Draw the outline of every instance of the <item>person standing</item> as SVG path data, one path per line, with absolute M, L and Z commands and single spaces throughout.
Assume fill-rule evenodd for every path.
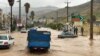
M 75 34 L 78 35 L 78 28 L 76 26 L 75 30 Z
M 76 35 L 76 27 L 73 27 L 74 31 L 74 35 Z
M 84 29 L 85 28 L 81 27 L 81 35 L 83 36 Z

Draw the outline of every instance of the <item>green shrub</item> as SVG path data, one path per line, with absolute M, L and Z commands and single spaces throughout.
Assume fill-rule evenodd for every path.
M 46 27 L 49 27 L 56 30 L 61 30 L 61 29 L 64 25 L 60 23 L 51 23 L 46 25 L 48 26 Z
M 34 27 L 34 24 L 31 24 L 27 25 L 27 28 L 31 28 Z

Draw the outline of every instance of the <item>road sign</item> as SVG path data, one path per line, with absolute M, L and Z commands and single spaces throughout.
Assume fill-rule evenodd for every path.
M 84 17 L 82 16 L 80 16 L 80 21 L 83 21 Z
M 72 15 L 72 19 L 73 23 L 75 21 L 83 21 L 84 17 L 79 15 L 74 15 L 73 17 Z
M 72 22 L 76 22 L 81 20 L 78 18 L 72 18 Z

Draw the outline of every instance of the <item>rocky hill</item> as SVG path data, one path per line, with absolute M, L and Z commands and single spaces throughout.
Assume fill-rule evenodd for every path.
M 39 7 L 35 8 L 31 7 L 29 11 L 33 11 L 32 10 L 35 12 L 35 16 L 37 16 L 48 13 L 55 10 L 59 9 L 59 8 L 52 6 L 47 6 L 45 7 Z M 18 16 L 19 12 L 19 8 L 17 7 L 13 7 L 13 14 Z M 10 12 L 10 8 L 8 7 L 4 8 L 6 7 L 2 8 L 0 9 L 2 9 L 4 13 L 9 13 Z M 25 10 L 25 8 L 23 7 L 21 8 L 22 12 L 21 10 L 22 16 L 25 16 L 26 15 Z M 30 15 L 30 12 L 29 13 Z
M 87 19 L 89 19 L 90 15 L 89 17 L 90 13 L 90 2 L 87 2 L 87 3 L 76 6 L 72 7 L 69 7 L 69 15 L 72 13 L 78 13 L 85 17 L 85 21 Z M 58 14 L 58 18 L 60 22 L 61 20 L 59 19 L 65 18 L 66 21 L 67 12 L 67 8 L 63 8 L 61 9 L 47 13 L 40 16 L 40 17 L 44 16 L 48 18 L 55 18 L 56 20 L 57 16 Z M 98 20 L 99 18 L 100 20 L 100 0 L 94 0 L 94 14 Z

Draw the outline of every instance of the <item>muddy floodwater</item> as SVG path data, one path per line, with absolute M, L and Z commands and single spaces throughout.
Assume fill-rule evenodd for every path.
M 48 29 L 49 30 L 50 30 L 52 34 L 51 39 L 52 37 L 51 42 L 51 46 L 48 52 L 44 53 L 42 53 L 42 51 L 30 53 L 29 51 L 28 53 L 27 46 L 27 40 L 26 42 L 27 34 L 26 33 L 22 33 L 18 32 L 12 33 L 12 35 L 15 39 L 15 45 L 13 46 L 9 49 L 0 49 L 0 56 L 100 56 L 100 50 L 99 52 L 100 48 L 100 36 L 98 35 L 99 36 L 94 36 L 94 40 L 92 41 L 89 40 L 89 36 L 80 36 L 76 38 L 67 38 L 61 39 L 57 38 L 57 35 L 61 32 L 59 31 Z

